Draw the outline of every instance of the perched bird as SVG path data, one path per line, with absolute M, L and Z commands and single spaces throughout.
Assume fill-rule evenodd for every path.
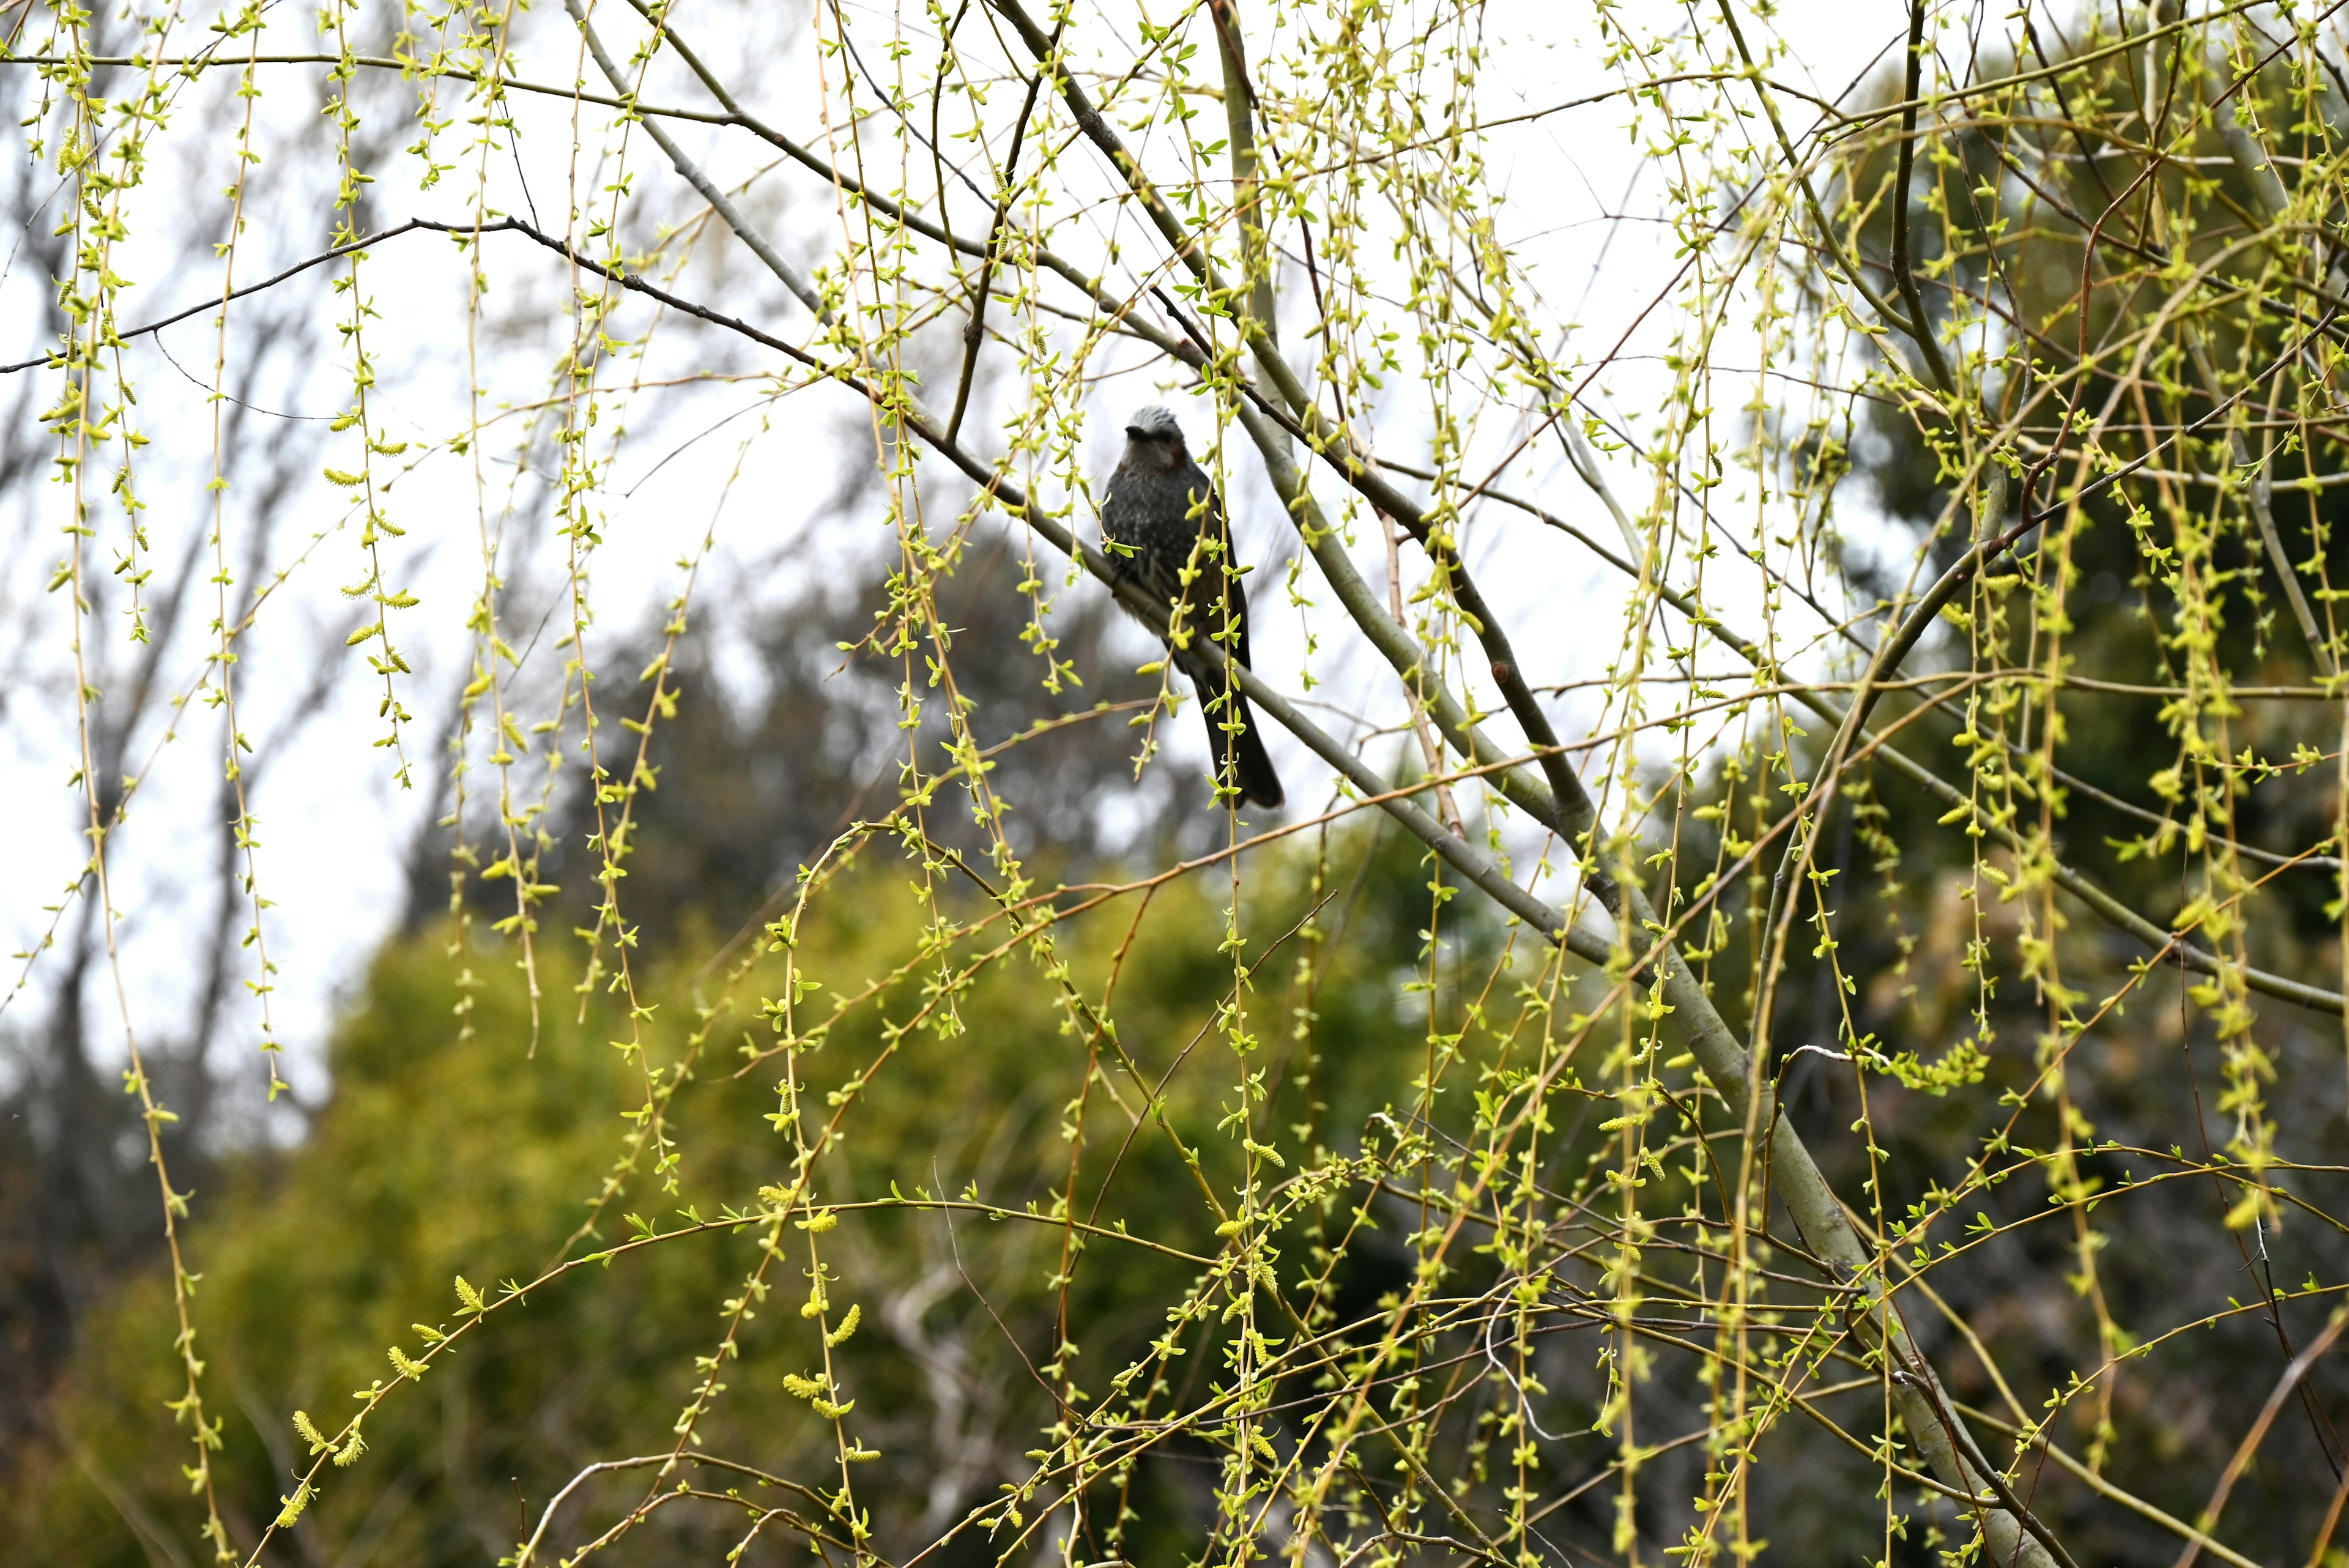
M 1244 696 L 1195 651 L 1201 643 L 1213 638 L 1229 659 L 1249 664 L 1246 597 L 1224 510 L 1208 475 L 1191 459 L 1177 418 L 1164 407 L 1151 406 L 1135 411 L 1126 426 L 1127 445 L 1107 485 L 1099 514 L 1112 560 L 1139 585 L 1183 608 L 1181 623 L 1188 630 L 1190 647 L 1174 649 L 1174 660 L 1197 689 L 1220 778 L 1248 801 L 1268 809 L 1281 806 L 1285 795 Z M 1197 548 L 1203 535 L 1221 546 L 1219 554 Z M 1186 564 L 1195 568 L 1190 585 L 1181 580 Z

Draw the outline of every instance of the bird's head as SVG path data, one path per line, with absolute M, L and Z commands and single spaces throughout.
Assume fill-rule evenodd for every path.
M 1128 421 L 1125 429 L 1129 442 L 1123 462 L 1127 466 L 1147 472 L 1172 472 L 1184 466 L 1188 456 L 1181 427 L 1174 414 L 1165 407 L 1154 405 L 1138 410 Z

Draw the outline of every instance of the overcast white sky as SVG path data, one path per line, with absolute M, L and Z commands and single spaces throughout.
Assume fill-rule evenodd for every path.
M 418 790 L 398 789 L 375 712 L 381 693 L 352 654 L 293 747 L 273 755 L 256 790 L 277 1022 L 298 1082 L 318 1087 L 316 1052 L 339 997 L 401 907 L 398 857 L 432 801 L 438 727 L 469 651 L 462 620 L 481 573 L 472 459 L 440 454 L 392 486 L 388 510 L 409 532 L 388 546 L 388 575 L 422 602 L 396 623 L 416 676 L 403 686 Z M 841 472 L 844 399 L 826 390 L 781 403 L 764 434 L 750 385 L 647 393 L 598 502 L 606 519 L 593 569 L 598 628 L 616 638 L 636 631 L 678 587 L 678 559 L 717 515 L 719 541 L 698 602 L 722 616 L 748 613 L 884 524 L 876 513 L 846 520 L 805 550 L 791 548 Z M 255 366 L 229 512 L 232 556 L 246 537 L 274 453 L 292 468 L 272 568 L 327 531 L 247 639 L 238 669 L 243 730 L 266 749 L 353 613 L 338 588 L 365 576 L 343 493 L 319 477 L 321 425 L 344 407 L 349 364 L 325 330 L 337 302 L 312 277 L 271 303 L 233 315 L 231 376 Z M 19 478 L 0 500 L 0 806 L 12 830 L 0 856 L 0 935 L 12 950 L 37 942 L 83 857 L 66 596 L 44 593 L 59 554 L 64 492 Z M 1671 271 L 1661 181 L 1623 130 L 1627 110 L 1613 101 L 1494 131 L 1490 149 L 1516 247 L 1558 318 L 1578 321 L 1587 355 L 1621 337 Z M 218 719 L 191 711 L 168 742 L 159 716 L 130 750 L 141 786 L 111 861 L 135 1022 L 163 1039 L 183 1020 L 216 877 Z M 379 247 L 364 275 L 379 317 L 368 328 L 381 379 L 374 404 L 388 441 L 441 442 L 465 426 L 463 264 L 443 238 L 415 234 Z M 140 322 L 217 291 L 231 82 L 225 71 L 185 89 L 134 212 L 127 318 Z M 202 316 L 127 351 L 149 447 L 139 460 L 160 593 L 208 516 L 212 332 Z M 257 142 L 264 149 L 239 276 L 249 281 L 316 252 L 326 236 L 335 164 L 316 113 L 320 67 L 266 67 Z M 1517 532 L 1485 581 L 1544 681 L 1594 676 L 1617 647 L 1620 589 L 1565 541 Z M 1482 112 L 1496 119 L 1615 85 L 1594 52 L 1584 7 L 1534 3 L 1493 7 Z M 566 321 L 558 276 L 522 239 L 491 241 L 492 333 L 479 345 L 485 405 L 542 397 Z M 788 40 L 799 8 L 715 11 L 698 42 L 718 59 L 784 62 L 742 72 L 752 105 L 803 140 L 822 140 L 809 50 Z M 1898 43 L 1899 11 L 1808 0 L 1780 12 L 1796 61 L 1783 73 L 1832 96 Z M 497 174 L 497 204 L 554 222 L 572 150 L 565 104 L 520 99 L 521 150 Z M 755 303 L 797 335 L 806 323 L 740 248 L 713 233 L 683 291 L 730 309 Z M 819 254 L 832 218 L 828 192 L 788 164 L 758 182 L 747 204 L 807 257 Z M 376 221 L 463 216 L 464 178 L 419 192 L 401 124 L 371 195 Z M 0 358 L 39 354 L 45 276 L 18 236 L 0 278 Z M 1637 330 L 1598 398 L 1636 423 L 1670 380 L 1651 358 L 1671 327 L 1668 308 Z M 200 598 L 160 664 L 166 691 L 191 691 L 203 670 L 212 617 L 209 552 L 194 572 Z M 519 43 L 526 76 L 567 81 L 576 36 L 555 6 L 527 14 Z M 1257 667 L 1292 685 L 1304 659 L 1302 626 L 1258 589 Z M 1244 553 L 1257 561 L 1289 547 L 1259 482 L 1244 476 L 1234 493 Z M 726 182 L 748 177 L 769 159 L 742 134 L 686 126 L 679 134 Z M 688 214 L 688 192 L 639 140 L 636 189 L 667 218 Z M 560 615 L 541 633 L 510 609 L 504 631 L 543 674 L 559 668 Z M 553 555 L 545 544 L 509 574 L 518 607 L 544 609 Z M 279 7 L 264 51 L 315 49 L 308 7 Z M 647 370 L 656 377 L 711 361 L 712 348 L 667 333 Z M 49 964 L 0 1019 L 0 1033 L 34 1024 L 48 1005 Z M 282 310 L 308 314 L 306 342 L 260 351 L 261 322 Z M 1296 803 L 1322 794 L 1311 759 L 1292 744 L 1276 750 Z M 39 370 L 0 383 L 0 400 L 40 383 L 12 416 L 29 425 L 57 378 Z M 1159 395 L 1131 377 L 1103 387 L 1096 408 L 1112 415 Z M 679 72 L 661 71 L 650 101 L 705 104 Z M 492 496 L 513 472 L 510 436 L 485 442 Z M 1100 419 L 1086 441 L 1098 472 L 1113 462 L 1116 421 Z M 110 676 L 124 680 L 125 625 L 101 616 Z M 1605 524 L 1561 472 L 1527 479 Z M 1323 698 L 1350 701 L 1344 669 L 1316 658 Z M 771 368 L 772 358 L 730 347 L 725 362 L 743 372 Z M 1410 445 L 1407 399 L 1380 430 Z M 61 214 L 52 199 L 26 231 L 45 234 Z M 1367 539 L 1361 558 L 1375 581 L 1385 568 Z M 1 65 L 22 104 L 26 69 Z M 740 449 L 741 477 L 720 500 L 725 474 Z M 1684 14 L 1650 5 L 1651 26 Z

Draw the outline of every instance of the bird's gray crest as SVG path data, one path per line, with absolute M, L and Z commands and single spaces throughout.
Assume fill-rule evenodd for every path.
M 1166 437 L 1179 441 L 1182 438 L 1181 425 L 1174 413 L 1164 406 L 1150 405 L 1136 410 L 1127 421 L 1126 430 L 1129 436 L 1136 438 Z

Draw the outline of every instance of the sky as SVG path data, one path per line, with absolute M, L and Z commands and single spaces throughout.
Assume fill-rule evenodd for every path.
M 515 446 L 568 338 L 563 276 L 519 235 L 484 241 L 485 310 L 468 342 L 464 258 L 445 236 L 414 232 L 375 247 L 361 272 L 375 435 L 386 511 L 406 532 L 362 549 L 349 497 L 323 470 L 349 461 L 350 347 L 331 327 L 344 304 L 323 267 L 232 310 L 225 358 L 233 406 L 209 397 L 216 340 L 209 311 L 124 348 L 142 436 L 135 483 L 147 508 L 150 606 L 183 576 L 193 597 L 154 665 L 159 698 L 129 748 L 139 789 L 109 857 L 130 1027 L 162 1041 L 185 1028 L 214 900 L 224 737 L 217 711 L 168 700 L 200 691 L 212 650 L 213 416 L 225 419 L 231 482 L 222 506 L 229 576 L 285 575 L 237 649 L 238 727 L 254 747 L 251 788 L 274 1027 L 295 1085 L 312 1099 L 326 1087 L 320 1044 L 407 898 L 401 856 L 445 798 L 433 787 L 448 701 L 471 658 L 466 615 L 481 591 L 484 537 L 497 534 L 520 705 L 542 702 L 564 658 L 564 545 L 543 526 L 544 445 Z M 664 615 L 706 535 L 693 607 L 717 626 L 746 627 L 800 580 L 871 548 L 887 522 L 871 500 L 834 509 L 859 452 L 856 405 L 834 387 L 771 399 L 772 356 L 667 324 L 635 372 L 653 383 L 719 366 L 737 378 L 606 398 L 627 431 L 595 493 L 591 651 L 608 648 Z M 1622 344 L 1589 399 L 1636 431 L 1671 382 L 1661 363 L 1674 312 L 1651 308 L 1677 263 L 1663 212 L 1670 169 L 1647 159 L 1620 100 L 1533 115 L 1614 85 L 1583 7 L 1517 3 L 1490 7 L 1478 102 L 1490 161 L 1506 240 L 1583 357 Z M 0 931 L 10 952 L 36 951 L 86 856 L 68 595 L 49 590 L 70 511 L 34 427 L 58 374 L 38 369 L 0 380 L 24 468 L 0 480 L 0 805 L 14 830 L 0 857 Z M 129 322 L 217 297 L 239 103 L 225 71 L 176 89 L 121 249 Z M 1530 667 L 1558 681 L 1595 676 L 1618 649 L 1623 587 L 1561 536 L 1471 519 L 1468 553 Z M 331 236 L 337 168 L 318 64 L 264 66 L 237 276 L 253 281 L 320 253 Z M 803 265 L 821 262 L 840 234 L 829 191 L 740 131 L 673 121 L 679 140 Z M 749 104 L 806 142 L 825 132 L 800 9 L 711 7 L 698 41 L 712 59 L 750 61 Z M 592 191 L 613 175 L 573 139 L 568 102 L 517 95 L 513 142 L 488 175 L 493 204 L 554 224 L 568 181 Z M 375 85 L 363 101 L 378 180 L 366 195 L 370 226 L 464 215 L 469 165 L 420 190 L 398 88 Z M 0 272 L 0 355 L 14 362 L 43 352 L 47 281 L 36 241 L 62 215 L 58 180 L 16 149 L 15 187 L 35 206 Z M 1833 98 L 1898 44 L 1891 11 L 1855 26 L 1850 6 L 1798 3 L 1780 12 L 1792 77 Z M 410 789 L 401 787 L 363 649 L 343 648 L 374 563 L 419 604 L 396 617 Z M 713 225 L 698 240 L 681 292 L 804 333 L 806 314 Z M 1182 396 L 1161 367 L 1103 379 L 1090 399 L 1082 451 L 1096 482 L 1113 462 L 1126 406 Z M 1230 493 L 1243 556 L 1278 566 L 1295 548 L 1263 482 L 1234 441 Z M 119 593 L 99 598 L 86 636 L 95 684 L 125 691 L 140 653 Z M 1257 587 L 1257 666 L 1295 691 L 1316 619 L 1271 608 Z M 564 82 L 576 68 L 576 36 L 556 7 L 528 13 L 516 39 L 525 78 Z M 692 196 L 639 137 L 626 178 L 641 222 L 688 220 Z M 1319 700 L 1355 712 L 1392 704 L 1361 657 L 1341 650 L 1311 658 Z M 9 961 L 0 1039 L 39 1026 L 61 965 Z M 1553 455 L 1512 473 L 1604 535 L 1612 526 Z M 1404 382 L 1377 418 L 1382 452 L 1419 458 L 1429 429 Z M 1325 796 L 1329 772 L 1283 736 L 1274 749 L 1295 802 Z M 263 53 L 316 50 L 309 8 L 275 7 Z M 250 1054 L 259 1033 L 253 998 L 235 998 L 222 1049 Z M 707 106 L 689 78 L 663 65 L 646 100 Z M 469 428 L 469 383 L 491 419 L 478 445 L 460 455 L 448 443 Z M 118 521 L 87 546 L 101 577 L 126 537 Z M 28 112 L 29 67 L 0 63 L 17 119 Z M 868 44 L 885 36 L 889 14 L 874 6 L 848 13 Z M 721 642 L 719 670 L 742 696 L 751 663 Z M 1355 551 L 1367 576 L 1384 584 L 1383 553 L 1365 535 Z M 1608 464 L 1627 498 L 1649 484 L 1622 455 Z M 1673 8 L 1631 7 L 1633 26 L 1673 26 Z M 1860 497 L 1841 520 L 1863 542 L 1874 528 Z M 1566 713 L 1597 722 L 1596 698 L 1568 697 Z M 112 1017 L 98 1049 L 119 1054 L 122 1019 Z M 1746 365 L 1733 334 L 1716 362 Z

